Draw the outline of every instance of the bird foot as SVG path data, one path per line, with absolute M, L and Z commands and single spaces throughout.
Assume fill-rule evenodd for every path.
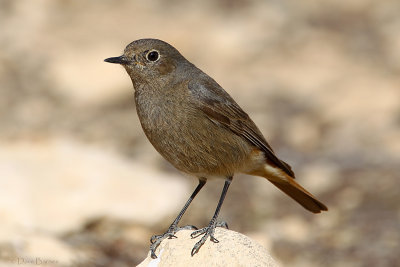
M 150 246 L 151 258 L 156 259 L 157 257 L 155 253 L 156 250 L 163 240 L 168 238 L 169 239 L 177 238 L 175 235 L 178 231 L 183 230 L 197 230 L 198 228 L 192 225 L 182 226 L 184 227 L 179 227 L 176 225 L 171 225 L 165 233 L 160 235 L 153 235 L 150 240 L 151 244 Z
M 191 252 L 191 256 L 192 256 L 198 252 L 203 244 L 205 243 L 209 236 L 212 242 L 216 243 L 220 242 L 214 237 L 215 228 L 218 227 L 222 227 L 228 229 L 228 226 L 226 222 L 214 222 L 212 220 L 208 226 L 200 229 L 193 232 L 191 235 L 192 238 L 195 238 L 201 235 L 203 235 L 203 236 L 194 246 Z

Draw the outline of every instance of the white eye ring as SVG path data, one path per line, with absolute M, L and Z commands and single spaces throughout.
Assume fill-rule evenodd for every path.
M 155 62 L 159 60 L 160 59 L 160 55 L 159 51 L 152 49 L 154 50 L 150 50 L 146 55 L 146 59 L 151 62 Z

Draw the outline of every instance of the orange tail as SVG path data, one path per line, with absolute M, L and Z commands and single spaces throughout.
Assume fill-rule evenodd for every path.
M 273 184 L 301 205 L 306 209 L 314 213 L 319 213 L 322 211 L 326 211 L 329 209 L 325 205 L 318 200 L 309 192 L 300 185 L 291 177 L 279 169 L 269 166 L 265 168 L 265 171 L 262 176 L 266 178 Z

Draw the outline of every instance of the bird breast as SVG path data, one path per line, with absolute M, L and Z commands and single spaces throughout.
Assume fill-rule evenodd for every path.
M 214 175 L 223 176 L 232 175 L 241 168 L 241 163 L 246 160 L 251 150 L 250 146 L 245 141 L 222 126 L 211 121 L 202 111 L 195 109 L 186 96 L 182 95 L 182 92 L 178 95 L 171 90 L 168 94 L 166 89 L 162 94 L 153 90 L 135 90 L 135 99 L 138 115 L 143 129 L 149 140 L 158 152 L 173 165 L 178 169 L 186 173 L 197 175 Z

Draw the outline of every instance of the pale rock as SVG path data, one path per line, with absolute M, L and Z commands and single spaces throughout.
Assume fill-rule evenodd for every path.
M 266 249 L 245 235 L 229 230 L 221 228 L 216 228 L 215 233 L 215 238 L 219 240 L 219 243 L 213 243 L 208 239 L 204 245 L 200 248 L 199 252 L 192 257 L 191 251 L 196 242 L 200 240 L 201 236 L 193 239 L 189 235 L 193 232 L 189 230 L 181 230 L 176 234 L 177 238 L 173 239 L 165 239 L 156 251 L 158 258 L 152 259 L 149 252 L 147 258 L 137 267 L 161 267 L 172 266 L 176 267 L 185 266 L 228 266 L 232 267 L 236 266 L 269 267 L 274 267 L 278 266 Z

